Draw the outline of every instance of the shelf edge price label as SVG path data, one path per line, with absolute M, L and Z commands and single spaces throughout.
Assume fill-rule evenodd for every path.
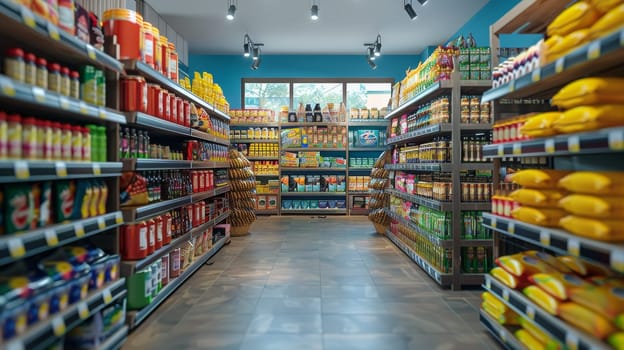
M 7 241 L 7 244 L 10 255 L 13 258 L 19 258 L 25 255 L 26 253 L 25 247 L 23 242 L 21 238 L 12 238 Z
M 495 229 L 497 228 L 497 219 L 494 217 L 492 217 L 491 222 L 491 227 Z
M 46 100 L 45 90 L 40 87 L 37 86 L 33 86 L 32 89 L 32 93 L 35 100 L 36 101 L 40 103 L 44 103 Z
M 528 318 L 532 320 L 536 319 L 535 318 L 535 309 L 534 307 L 530 305 L 526 305 L 526 309 L 525 312 Z
M 47 29 L 49 37 L 56 41 L 59 41 L 60 39 L 60 34 L 58 28 L 50 22 L 48 22 L 47 27 Z
M 547 139 L 546 141 L 545 139 L 544 146 L 545 152 L 551 154 L 555 153 L 555 140 L 553 139 Z
M 106 227 L 106 223 L 103 217 L 98 217 L 97 220 L 97 222 L 99 230 L 104 230 Z
M 99 118 L 104 119 L 108 118 L 107 117 L 107 113 L 105 108 L 101 107 L 99 107 L 98 110 L 98 114 Z
M 615 270 L 619 272 L 624 272 L 624 251 L 620 250 L 615 250 L 617 251 L 612 251 L 610 255 L 610 266 Z
M 60 108 L 64 110 L 69 110 L 70 108 L 70 104 L 69 100 L 65 97 L 63 96 L 59 96 L 59 100 Z
M 61 316 L 53 318 L 51 323 L 52 329 L 55 336 L 59 337 L 66 333 L 66 326 L 64 321 L 62 317 L 59 317 Z
M 93 163 L 92 167 L 93 173 L 93 175 L 98 176 L 100 176 L 102 174 L 100 165 L 97 163 Z
M 580 152 L 580 140 L 578 136 L 576 135 L 572 135 L 574 136 L 569 136 L 567 141 L 568 147 L 568 151 L 573 153 L 577 153 Z
M 513 222 L 509 222 L 508 225 L 507 232 L 512 235 L 516 234 L 515 233 L 515 223 Z
M 487 289 L 491 289 L 491 280 L 490 278 L 486 278 L 485 283 Z
M 576 334 L 572 333 L 573 331 L 569 329 L 566 333 L 565 339 L 565 343 L 569 350 L 578 350 L 579 342 L 578 336 Z
M 532 82 L 535 83 L 541 80 L 541 68 L 538 68 L 532 71 L 531 79 L 532 77 Z
M 507 341 L 507 332 L 505 332 L 505 331 L 501 329 L 499 332 L 499 335 L 501 339 L 503 342 L 504 343 L 508 342 Z
M 80 318 L 80 319 L 84 320 L 88 318 L 90 316 L 90 312 L 88 306 L 85 302 L 79 302 L 77 306 L 78 314 Z
M 556 73 L 560 73 L 564 70 L 564 66 L 565 62 L 564 57 L 562 57 L 558 59 L 555 64 L 555 71 Z
M 55 230 L 50 229 L 45 231 L 44 234 L 48 247 L 53 247 L 59 244 L 59 241 L 58 236 Z
M 510 297 L 510 294 L 508 289 L 504 289 L 502 295 L 503 299 L 508 302 Z
M 588 47 L 587 58 L 588 60 L 592 60 L 597 58 L 600 57 L 601 53 L 601 48 L 600 41 L 599 40 L 592 42 Z
M 14 166 L 14 173 L 16 178 L 19 179 L 27 179 L 30 177 L 29 166 L 27 162 L 25 161 L 15 161 Z
M 504 146 L 503 144 L 499 144 L 497 147 L 497 155 L 499 156 L 503 156 L 504 154 Z
M 11 97 L 15 96 L 16 92 L 11 79 L 4 77 L 0 77 L 0 87 L 3 94 L 7 96 Z
M 76 236 L 79 237 L 79 238 L 84 236 L 85 234 L 85 230 L 83 225 L 82 222 L 76 222 L 74 225 L 74 231 Z
M 613 130 L 608 133 L 608 139 L 609 149 L 614 150 L 624 150 L 624 130 Z
M 514 143 L 512 146 L 512 151 L 513 155 L 521 155 L 522 151 L 522 148 L 520 143 Z
M 36 26 L 36 21 L 33 12 L 29 9 L 23 6 L 21 8 L 21 15 L 23 23 L 27 26 L 31 28 L 35 28 Z
M 570 254 L 577 257 L 580 256 L 580 243 L 578 239 L 574 238 L 569 238 L 567 244 L 567 249 Z
M 67 172 L 66 163 L 64 162 L 57 162 L 55 163 L 56 175 L 59 177 L 67 177 Z
M 93 60 L 96 60 L 97 57 L 96 56 L 95 48 L 92 46 L 88 44 L 86 44 L 86 49 L 88 57 Z
M 540 243 L 545 246 L 550 246 L 550 233 L 546 231 L 540 231 Z
M 82 101 L 79 104 L 79 109 L 81 114 L 87 114 L 88 110 L 88 107 L 86 103 Z

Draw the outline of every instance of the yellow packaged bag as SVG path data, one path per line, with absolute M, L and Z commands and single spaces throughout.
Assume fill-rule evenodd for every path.
M 561 227 L 576 235 L 593 239 L 604 241 L 624 241 L 624 220 L 616 220 L 600 219 L 586 218 L 572 215 L 568 215 L 560 220 Z
M 483 301 L 489 303 L 492 307 L 493 309 L 498 311 L 499 313 L 503 313 L 507 311 L 508 309 L 506 305 L 496 297 L 489 292 L 486 291 L 482 293 L 481 297 Z
M 559 317 L 578 328 L 603 340 L 608 335 L 612 333 L 617 329 L 604 317 L 599 314 L 576 303 L 572 302 L 563 303 L 559 306 L 558 313 Z
M 589 287 L 592 285 L 579 277 L 573 274 L 547 273 L 538 273 L 529 277 L 529 280 L 534 284 L 552 296 L 562 301 L 564 301 L 568 299 L 570 291 L 575 288 L 580 288 Z
M 528 169 L 524 170 L 521 170 L 511 175 L 512 182 L 528 188 L 545 189 L 552 189 L 556 188 L 560 179 L 572 172 L 567 171 L 544 169 Z
M 590 39 L 597 39 L 607 35 L 612 32 L 618 30 L 624 26 L 624 3 L 610 10 L 604 15 L 591 27 L 590 32 Z
M 569 296 L 570 300 L 591 310 L 600 314 L 610 320 L 615 320 L 618 315 L 624 313 L 624 289 L 607 285 L 599 286 L 589 285 L 583 288 L 575 288 L 569 291 Z
M 553 256 L 547 253 L 541 251 L 533 250 L 530 250 L 523 252 L 524 255 L 533 257 L 541 260 L 545 262 L 553 267 L 558 271 L 562 273 L 572 273 L 572 270 L 570 269 L 564 264 L 558 260 Z
M 615 323 L 616 327 L 622 330 L 624 330 L 624 314 L 617 315 L 614 321 L 614 325 Z
M 529 350 L 547 350 L 546 346 L 536 338 L 530 333 L 524 329 L 518 329 L 514 334 L 518 341 L 524 345 Z
M 537 273 L 545 273 L 558 272 L 555 268 L 541 260 L 533 257 L 525 255 L 522 253 L 517 254 L 498 257 L 495 261 L 497 265 L 503 268 L 503 269 L 516 277 L 527 280 L 526 279 L 530 276 Z
M 557 341 L 552 338 L 529 320 L 526 318 L 522 317 L 518 320 L 520 321 L 520 326 L 529 333 L 536 339 L 545 346 L 546 350 L 559 350 L 563 348 Z
M 568 109 L 580 106 L 610 104 L 620 104 L 624 103 L 624 97 L 620 92 L 624 87 L 624 78 L 611 78 L 589 77 L 576 80 L 568 84 L 559 90 L 552 98 L 551 104 L 564 109 Z
M 615 219 L 624 217 L 624 198 L 620 197 L 601 197 L 582 194 L 571 194 L 561 199 L 559 203 L 561 207 L 572 214 L 596 218 L 610 218 Z
M 529 282 L 525 281 L 521 281 L 515 276 L 505 270 L 501 267 L 494 267 L 490 272 L 491 275 L 506 286 L 513 289 L 519 289 L 525 286 Z
M 556 190 L 521 188 L 511 193 L 510 196 L 514 200 L 522 205 L 543 208 L 555 208 L 559 206 L 559 202 L 567 193 L 566 191 Z
M 570 6 L 563 11 L 547 26 L 547 36 L 558 35 L 564 36 L 577 30 L 589 27 L 598 19 L 600 15 L 596 9 L 595 9 L 587 2 L 580 1 Z
M 527 119 L 524 125 L 520 129 L 521 133 L 530 137 L 541 137 L 550 136 L 556 134 L 556 130 L 552 126 L 552 122 L 556 120 L 561 116 L 562 112 L 546 112 L 538 114 Z
M 596 263 L 590 262 L 584 259 L 578 257 L 567 255 L 562 256 L 558 256 L 557 259 L 564 264 L 569 268 L 575 273 L 581 276 L 586 277 L 590 277 L 601 276 L 605 278 L 612 275 L 612 272 L 606 267 Z M 589 281 L 593 283 L 593 281 Z M 624 281 L 623 284 L 624 287 Z
M 624 4 L 624 0 L 589 0 L 589 2 L 595 9 L 604 14 L 606 14 L 619 5 Z
M 595 195 L 624 196 L 624 172 L 600 172 L 578 171 L 564 177 L 559 180 L 559 186 L 566 189 L 571 192 Z
M 610 335 L 607 340 L 608 342 L 614 349 L 619 350 L 624 350 L 624 332 L 618 332 Z
M 553 315 L 557 315 L 557 312 L 560 302 L 558 299 L 550 295 L 535 285 L 531 285 L 523 289 L 523 293 L 532 301 L 545 311 Z
M 519 315 L 510 309 L 503 313 L 499 313 L 490 303 L 484 301 L 481 305 L 481 309 L 482 309 L 489 315 L 497 321 L 498 323 L 508 325 L 515 325 L 519 324 Z
M 568 214 L 564 210 L 553 208 L 536 208 L 523 206 L 512 210 L 511 214 L 513 218 L 523 222 L 535 225 L 550 227 L 558 227 L 560 219 Z
M 553 122 L 553 126 L 559 133 L 573 133 L 593 130 L 615 126 L 624 125 L 624 103 L 617 105 L 583 106 L 573 108 L 564 112 L 560 118 Z
M 546 54 L 548 58 L 548 62 L 555 60 L 573 50 L 577 48 L 589 40 L 590 34 L 590 28 L 583 28 L 585 29 L 580 29 L 566 35 L 559 41 L 550 48 Z

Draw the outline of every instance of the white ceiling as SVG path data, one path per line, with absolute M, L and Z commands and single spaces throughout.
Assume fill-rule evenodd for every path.
M 216 54 L 241 54 L 244 34 L 248 33 L 254 42 L 264 42 L 263 54 L 363 54 L 363 42 L 373 42 L 379 32 L 382 36 L 383 54 L 417 54 L 427 46 L 444 43 L 489 0 L 431 0 L 423 6 L 413 0 L 413 6 L 419 16 L 411 22 L 403 7 L 403 0 L 317 0 L 320 9 L 318 21 L 311 21 L 310 16 L 311 0 L 239 0 L 234 21 L 226 20 L 227 0 L 146 0 L 150 5 L 165 18 L 169 25 L 188 41 L 189 51 L 193 53 Z

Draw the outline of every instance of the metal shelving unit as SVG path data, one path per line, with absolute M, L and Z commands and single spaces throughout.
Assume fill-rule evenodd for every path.
M 432 244 L 452 250 L 452 273 L 447 274 L 442 283 L 438 273 L 430 272 L 428 263 L 420 256 L 410 249 L 407 254 L 441 285 L 450 286 L 455 290 L 467 285 L 480 285 L 483 281 L 483 274 L 469 274 L 461 272 L 461 248 L 467 246 L 492 246 L 492 240 L 464 240 L 461 236 L 462 218 L 461 211 L 484 211 L 489 210 L 491 206 L 490 202 L 462 202 L 461 197 L 461 180 L 460 175 L 462 170 L 493 170 L 493 163 L 462 163 L 462 149 L 461 145 L 463 132 L 486 132 L 492 129 L 491 124 L 470 124 L 460 123 L 461 108 L 460 104 L 462 95 L 482 93 L 491 86 L 491 81 L 484 81 L 460 80 L 459 72 L 453 72 L 450 80 L 440 81 L 425 89 L 388 114 L 385 119 L 390 119 L 417 110 L 420 105 L 442 95 L 450 95 L 450 103 L 451 122 L 427 126 L 405 134 L 387 138 L 386 144 L 390 146 L 414 145 L 433 140 L 437 136 L 451 134 L 452 153 L 451 158 L 456 161 L 449 163 L 423 163 L 391 164 L 384 166 L 388 171 L 441 172 L 451 173 L 452 197 L 450 201 L 440 201 L 401 192 L 395 189 L 389 189 L 385 191 L 391 195 L 422 206 L 439 211 L 452 212 L 452 222 L 453 232 L 451 238 L 447 240 L 440 240 L 436 237 L 425 232 L 407 219 L 398 217 L 392 213 L 388 214 L 396 221 L 411 228 L 428 239 Z
M 574 80 L 589 76 L 622 76 L 621 63 L 624 58 L 624 30 L 619 30 L 581 46 L 553 62 L 546 64 L 531 72 L 485 92 L 482 101 L 492 101 L 494 116 L 498 119 L 504 119 L 511 105 L 502 103 L 500 99 L 549 99 L 561 88 Z M 506 158 L 548 157 L 553 167 L 574 170 L 622 170 L 619 160 L 624 149 L 624 127 L 612 128 L 485 146 L 482 153 L 493 160 L 497 169 Z M 482 225 L 493 230 L 495 243 L 494 257 L 498 256 L 499 242 L 509 238 L 526 242 L 532 246 L 541 247 L 556 254 L 568 254 L 603 264 L 620 273 L 624 272 L 624 246 L 577 236 L 563 230 L 532 225 L 514 219 L 484 213 Z M 518 291 L 508 288 L 488 274 L 485 280 L 485 288 L 506 304 L 566 347 L 572 349 L 610 349 L 607 344 L 543 310 Z M 565 9 L 569 2 L 565 0 L 523 0 L 490 27 L 493 67 L 498 64 L 497 52 L 501 35 L 515 32 L 537 34 L 544 33 L 548 24 Z M 515 116 L 533 110 L 521 104 L 514 111 Z M 482 317 L 481 322 L 490 330 L 492 324 Z M 508 345 L 508 339 L 497 337 Z M 552 107 L 542 105 L 545 110 Z
M 528 350 L 515 336 L 510 329 L 496 321 L 488 314 L 482 309 L 480 309 L 479 314 L 479 320 L 486 328 L 490 332 L 492 336 L 498 340 L 506 350 Z
M 338 197 L 345 196 L 347 192 L 281 192 L 281 196 L 286 197 L 284 196 L 301 197 L 311 197 L 330 196 L 334 196 Z

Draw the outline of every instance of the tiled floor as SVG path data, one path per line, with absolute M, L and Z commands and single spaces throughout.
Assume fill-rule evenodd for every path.
M 450 349 L 475 350 L 500 348 L 478 322 L 479 291 L 451 291 L 441 289 L 387 239 L 375 234 L 371 223 L 364 217 L 271 217 L 258 219 L 252 227 L 252 235 L 235 239 L 212 259 L 213 264 L 202 268 L 140 326 L 129 337 L 124 349 L 312 350 L 357 350 Z

